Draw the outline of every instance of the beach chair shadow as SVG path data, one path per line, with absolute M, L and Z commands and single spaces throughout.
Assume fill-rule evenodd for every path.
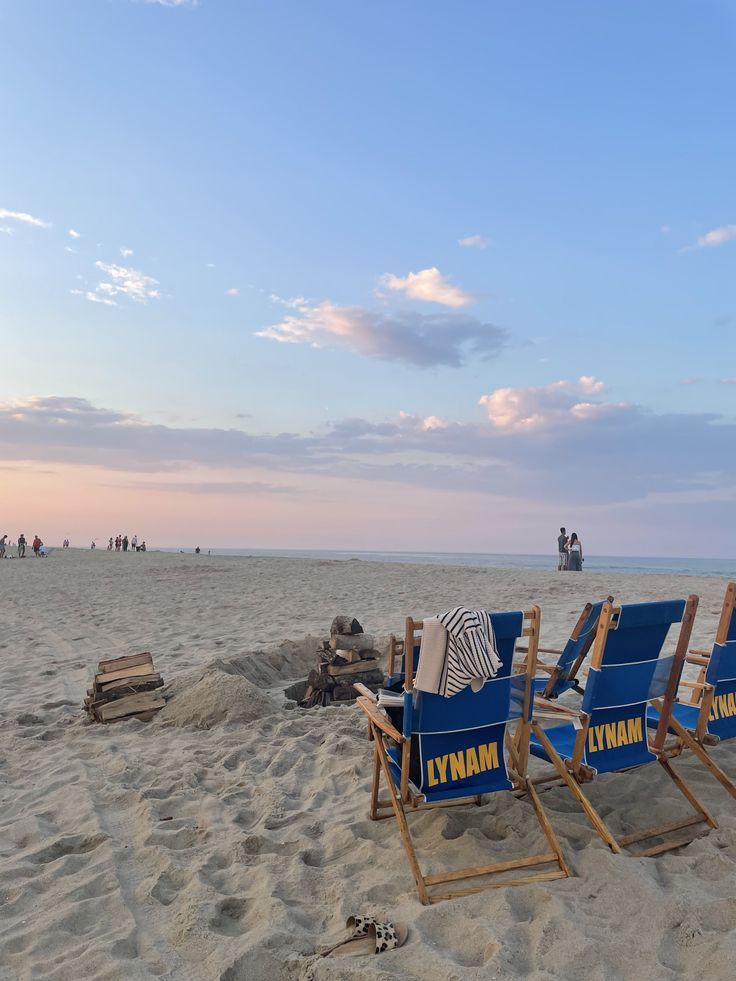
M 357 702 L 368 718 L 374 751 L 370 814 L 374 821 L 394 814 L 421 900 L 425 904 L 496 888 L 569 876 L 558 842 L 534 789 L 527 781 L 533 679 L 539 633 L 540 612 L 536 606 L 529 612 L 490 614 L 502 667 L 495 678 L 487 681 L 477 693 L 469 687 L 449 698 L 416 690 L 413 686 L 413 658 L 406 673 L 402 732 L 389 721 L 370 697 L 363 695 Z M 422 874 L 407 819 L 414 811 L 472 803 L 481 806 L 483 796 L 504 790 L 527 792 L 550 851 L 531 856 L 429 875 Z M 530 639 L 526 674 L 511 674 L 515 643 L 522 634 Z M 423 622 L 408 618 L 404 650 L 413 652 Z M 482 877 L 484 883 L 462 887 L 463 880 Z M 525 869 L 524 876 L 508 878 L 503 874 Z M 388 790 L 388 797 L 380 797 L 381 777 Z M 536 866 L 554 866 L 552 870 L 534 871 Z
M 677 736 L 676 749 L 677 755 L 685 748 L 689 748 L 732 796 L 736 799 L 736 785 L 713 760 L 706 748 L 714 746 L 721 741 L 736 737 L 736 582 L 730 582 L 727 587 L 712 650 L 691 650 L 685 662 L 701 667 L 697 682 L 681 680 L 680 686 L 691 690 L 690 700 L 676 701 L 672 706 L 668 732 Z M 650 727 L 659 728 L 662 706 L 658 701 L 648 710 L 647 721 Z
M 692 595 L 686 600 L 631 604 L 615 608 L 612 603 L 605 603 L 600 617 L 582 706 L 579 712 L 553 702 L 536 700 L 530 747 L 531 754 L 550 763 L 578 801 L 600 837 L 618 854 L 626 846 L 656 838 L 704 823 L 715 829 L 717 823 L 670 763 L 673 753 L 664 747 L 669 720 L 690 639 L 698 598 Z M 694 815 L 616 838 L 581 789 L 581 785 L 605 773 L 629 771 L 657 761 L 695 811 Z M 698 831 L 684 839 L 666 840 L 637 852 L 638 856 L 654 855 L 689 843 Z M 646 718 L 648 705 L 654 698 L 661 707 L 660 722 L 650 742 Z M 671 625 L 681 624 L 676 650 L 673 655 L 663 656 L 661 652 Z M 566 720 L 560 725 L 544 728 L 539 722 L 542 717 Z M 534 777 L 530 782 L 545 783 L 549 776 Z
M 562 650 L 553 648 L 539 648 L 539 653 L 560 655 L 557 662 L 554 666 L 537 660 L 537 670 L 548 676 L 534 677 L 534 693 L 548 699 L 555 699 L 567 691 L 573 690 L 582 695 L 584 691 L 578 680 L 578 674 L 593 644 L 600 615 L 605 602 L 612 603 L 614 598 L 609 595 L 606 600 L 595 603 L 587 603 L 578 619 L 568 640 Z M 527 648 L 519 645 L 516 652 L 527 653 Z M 526 670 L 526 661 L 517 667 L 522 672 Z

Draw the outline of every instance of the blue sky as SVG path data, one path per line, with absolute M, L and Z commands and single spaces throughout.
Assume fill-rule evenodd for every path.
M 4 360 L 0 456 L 15 468 L 53 462 L 58 487 L 96 486 L 101 502 L 91 531 L 71 504 L 57 520 L 81 536 L 103 534 L 109 510 L 120 511 L 103 474 L 154 472 L 151 456 L 118 439 L 120 425 L 144 440 L 164 436 L 156 454 L 164 478 L 139 490 L 161 528 L 167 491 L 183 502 L 166 521 L 160 544 L 178 544 L 194 525 L 213 544 L 335 546 L 324 538 L 329 516 L 338 510 L 351 547 L 470 547 L 478 514 L 492 518 L 478 550 L 543 551 L 554 525 L 581 516 L 600 551 L 733 554 L 733 533 L 721 534 L 736 495 L 736 469 L 723 450 L 734 435 L 736 320 L 733 61 L 736 9 L 733 2 L 398 3 L 79 0 L 0 3 L 0 26 L 6 39 L 0 93 L 4 143 L 0 160 L 0 326 Z M 288 432 L 303 439 L 298 450 L 246 445 L 232 429 L 257 442 Z M 449 542 L 432 537 L 433 519 L 455 513 Z M 404 540 L 382 529 L 406 517 Z M 419 492 L 430 495 L 420 517 L 411 504 Z M 48 477 L 33 504 L 47 509 Z M 632 529 L 634 544 L 621 546 L 621 526 Z M 228 521 L 212 522 L 213 500 Z M 191 450 L 181 450 L 182 433 L 192 433 Z M 361 514 L 371 501 L 371 535 Z

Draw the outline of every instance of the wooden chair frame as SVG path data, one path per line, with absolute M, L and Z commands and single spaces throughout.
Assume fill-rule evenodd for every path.
M 370 812 L 371 820 L 380 820 L 394 812 L 421 902 L 426 905 L 448 899 L 474 894 L 490 889 L 567 877 L 570 873 L 556 836 L 543 809 L 537 793 L 526 777 L 529 749 L 530 723 L 526 721 L 531 697 L 539 634 L 540 611 L 537 606 L 525 613 L 524 635 L 530 639 L 523 712 L 513 739 L 506 730 L 506 748 L 511 765 L 506 766 L 514 790 L 528 794 L 538 821 L 550 847 L 550 851 L 525 858 L 472 867 L 426 876 L 422 873 L 407 821 L 407 812 L 465 805 L 472 801 L 480 807 L 483 795 L 427 804 L 423 795 L 415 794 L 409 784 L 409 772 L 411 741 L 403 736 L 382 713 L 377 704 L 365 694 L 358 699 L 359 706 L 367 715 L 374 747 L 373 773 Z M 413 652 L 416 632 L 422 629 L 423 621 L 408 617 L 403 651 Z M 400 780 L 398 790 L 391 773 L 387 750 L 392 745 L 400 753 Z M 482 884 L 438 892 L 431 887 L 455 883 L 477 877 L 492 877 Z M 406 676 L 405 691 L 411 692 L 413 688 L 413 657 L 405 658 Z M 519 877 L 505 878 L 501 874 L 531 868 L 531 873 Z M 388 789 L 388 797 L 380 798 L 380 782 L 382 773 Z M 533 871 L 534 867 L 553 864 L 558 867 L 545 871 Z
M 625 846 L 664 836 L 672 832 L 703 823 L 714 829 L 718 824 L 686 782 L 672 767 L 670 761 L 674 753 L 664 747 L 679 678 L 687 651 L 699 598 L 691 594 L 687 601 L 682 621 L 669 683 L 664 696 L 659 702 L 660 721 L 653 739 L 649 740 L 649 748 L 667 774 L 693 808 L 695 815 L 616 838 L 582 791 L 580 785 L 593 779 L 596 772 L 583 762 L 591 716 L 550 702 L 545 705 L 547 710 L 558 717 L 579 719 L 580 727 L 576 734 L 572 758 L 563 761 L 535 716 L 532 722 L 532 730 L 545 750 L 556 771 L 577 800 L 600 837 L 606 842 L 614 853 L 620 853 Z M 615 626 L 620 608 L 606 601 L 599 621 L 591 663 L 592 668 L 601 668 L 608 634 Z M 691 835 L 685 840 L 666 841 L 637 852 L 637 857 L 652 856 L 689 843 L 696 835 Z M 530 783 L 549 782 L 549 776 L 530 778 Z M 535 704 L 544 703 L 540 698 Z
M 542 662 L 537 659 L 537 669 L 548 674 L 549 678 L 545 687 L 538 697 L 546 699 L 554 698 L 554 690 L 557 683 L 562 674 L 562 668 L 558 665 L 552 665 Z M 591 629 L 589 636 L 580 652 L 571 665 L 568 672 L 568 678 L 575 678 L 594 643 L 596 632 Z M 594 604 L 588 602 L 585 606 L 576 623 L 570 636 L 570 640 L 577 641 L 588 619 Z M 563 648 L 552 648 L 538 647 L 538 653 L 558 655 L 563 654 Z M 518 652 L 527 653 L 527 647 L 517 647 Z M 613 604 L 613 596 L 609 595 L 605 601 Z M 525 662 L 518 666 L 521 672 L 525 669 Z
M 697 682 L 681 681 L 679 686 L 691 689 L 689 705 L 699 705 L 699 712 L 695 731 L 688 731 L 672 713 L 668 727 L 675 732 L 676 738 L 675 746 L 671 749 L 672 755 L 679 755 L 685 747 L 690 749 L 720 783 L 731 796 L 736 800 L 736 785 L 719 766 L 715 763 L 705 747 L 717 745 L 720 740 L 717 735 L 708 733 L 708 723 L 716 688 L 706 682 L 706 674 L 712 651 L 691 648 L 685 659 L 687 663 L 701 667 Z M 736 613 L 736 581 L 728 582 L 715 638 L 715 645 L 726 643 L 732 618 Z M 654 706 L 660 711 L 660 704 L 655 701 Z

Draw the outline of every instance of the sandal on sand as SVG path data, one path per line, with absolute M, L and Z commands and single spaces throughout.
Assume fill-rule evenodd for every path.
M 379 923 L 373 917 L 348 917 L 347 926 L 349 934 L 336 944 L 320 951 L 321 956 L 359 956 L 367 954 L 376 954 L 403 946 L 408 936 L 408 929 L 404 924 L 387 922 Z

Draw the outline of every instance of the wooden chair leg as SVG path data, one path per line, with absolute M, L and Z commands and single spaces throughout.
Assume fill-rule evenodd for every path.
M 377 747 L 377 743 L 374 737 L 373 779 L 372 784 L 370 810 L 370 817 L 373 821 L 378 819 L 378 807 L 380 780 L 381 765 Z
M 707 809 L 695 795 L 683 778 L 674 770 L 668 760 L 660 759 L 659 761 L 662 767 L 691 805 L 697 814 L 701 815 L 705 821 L 712 828 L 717 828 L 717 823 Z
M 542 806 L 541 802 L 535 789 L 531 782 L 527 782 L 526 787 L 539 822 L 551 848 L 557 857 L 558 863 L 562 871 L 569 877 L 571 873 L 569 868 L 565 860 L 557 837 Z
M 620 853 L 621 849 L 613 836 L 600 816 L 582 792 L 577 782 L 567 769 L 563 761 L 544 732 L 541 726 L 533 722 L 532 728 L 545 750 L 549 758 L 566 784 L 580 804 L 589 820 L 599 835 L 609 846 L 614 853 Z
M 670 724 L 684 744 L 693 752 L 732 797 L 736 800 L 736 785 L 720 767 L 715 763 L 707 752 L 690 734 L 682 725 L 672 718 Z
M 397 794 L 386 754 L 381 732 L 374 729 L 375 746 L 380 757 L 380 763 L 383 770 L 404 846 L 417 887 L 420 899 L 423 905 L 429 905 L 430 900 L 411 839 L 402 802 Z

